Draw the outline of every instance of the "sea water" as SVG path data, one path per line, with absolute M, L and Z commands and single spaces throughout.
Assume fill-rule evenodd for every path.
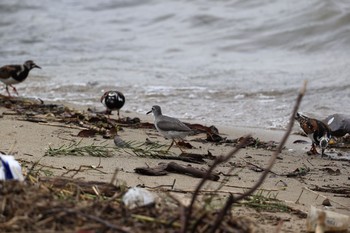
M 126 103 L 121 112 L 121 116 L 127 116 L 126 110 L 146 113 L 154 105 L 161 105 L 164 114 L 207 124 L 284 129 L 287 123 L 298 93 L 304 81 L 308 79 L 308 88 L 300 108 L 303 113 L 322 119 L 333 113 L 350 114 L 350 1 L 344 0 L 325 1 L 321 0 L 223 0 L 213 1 L 195 0 L 191 1 L 181 0 L 174 1 L 166 0 L 68 0 L 46 1 L 24 0 L 1 0 L 0 5 L 0 65 L 11 64 L 21 64 L 30 58 L 43 68 L 32 70 L 27 80 L 17 86 L 20 95 L 52 101 L 58 100 L 91 107 L 103 108 L 99 100 L 104 91 L 112 89 L 122 91 L 126 97 Z M 5 95 L 5 90 L 1 86 L 0 92 Z

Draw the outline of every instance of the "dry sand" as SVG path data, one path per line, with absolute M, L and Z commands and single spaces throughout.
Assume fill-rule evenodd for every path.
M 99 170 L 88 170 L 77 174 L 74 178 L 83 178 L 87 180 L 110 181 L 116 169 L 120 169 L 117 180 L 125 182 L 128 186 L 143 185 L 147 187 L 154 187 L 162 185 L 172 185 L 176 178 L 175 189 L 193 191 L 200 179 L 178 174 L 169 174 L 165 176 L 148 176 L 135 174 L 134 167 L 154 166 L 165 160 L 138 157 L 124 152 L 117 152 L 111 157 L 107 158 L 68 156 L 49 157 L 44 155 L 49 147 L 56 148 L 62 145 L 82 140 L 82 144 L 107 144 L 114 147 L 113 139 L 104 139 L 100 136 L 82 139 L 76 136 L 79 131 L 78 127 L 62 127 L 62 123 L 55 126 L 43 123 L 36 123 L 20 120 L 19 116 L 11 115 L 11 111 L 0 106 L 0 120 L 1 138 L 0 151 L 7 153 L 11 152 L 15 157 L 23 163 L 27 161 L 38 161 L 56 175 L 61 175 L 66 173 L 68 169 L 78 169 L 81 165 L 92 166 L 99 166 Z M 328 197 L 332 206 L 326 208 L 333 211 L 350 215 L 350 197 L 326 192 L 314 192 L 307 190 L 302 192 L 303 188 L 311 189 L 317 186 L 322 187 L 345 188 L 350 189 L 350 162 L 332 160 L 318 156 L 309 156 L 305 153 L 310 147 L 309 139 L 298 135 L 292 134 L 268 177 L 261 188 L 271 191 L 264 191 L 263 195 L 271 195 L 284 202 L 295 209 L 307 212 L 312 205 L 323 209 L 322 202 Z M 224 192 L 241 193 L 255 183 L 261 174 L 255 166 L 265 167 L 273 151 L 264 149 L 244 148 L 232 158 L 231 162 L 220 166 L 218 170 L 225 174 L 233 167 L 234 176 L 230 177 L 228 183 L 221 189 L 223 197 L 227 196 Z M 253 208 L 243 207 L 234 207 L 233 212 L 239 215 L 246 215 L 255 219 L 268 233 L 275 229 L 279 222 L 283 221 L 282 232 L 304 232 L 306 219 L 295 214 L 288 213 L 257 211 Z M 284 132 L 277 130 L 216 126 L 222 136 L 233 139 L 249 134 L 264 141 L 279 141 Z M 118 133 L 123 140 L 143 142 L 148 139 L 170 145 L 170 141 L 163 138 L 153 129 L 138 129 L 124 128 Z M 212 143 L 201 143 L 193 140 L 197 138 L 205 138 L 205 134 L 186 138 L 195 148 L 186 150 L 192 153 L 205 153 L 209 150 L 214 156 L 223 155 L 233 149 L 232 145 L 216 145 Z M 122 117 L 140 117 L 141 121 L 153 122 L 153 116 L 140 115 L 122 111 Z M 284 175 L 301 168 L 310 169 L 305 176 L 295 177 L 288 177 Z M 206 185 L 205 190 L 214 190 L 221 182 L 210 182 Z M 307 140 L 308 144 L 293 144 L 296 139 Z M 190 194 L 184 194 L 173 193 L 185 201 Z M 170 150 L 176 155 L 180 153 L 180 149 L 175 146 Z M 191 164 L 195 167 L 208 167 L 208 165 Z M 339 169 L 338 173 L 331 175 L 330 171 L 335 171 Z M 298 131 L 298 127 L 294 126 L 294 131 Z M 189 163 L 176 161 L 184 165 Z M 220 180 L 225 179 L 222 174 Z

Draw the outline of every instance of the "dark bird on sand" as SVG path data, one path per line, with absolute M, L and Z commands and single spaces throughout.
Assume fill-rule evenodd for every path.
M 318 154 L 317 149 L 316 151 L 316 146 L 319 146 L 321 149 L 321 154 L 323 157 L 324 153 L 324 152 L 328 145 L 329 141 L 331 137 L 331 133 L 329 128 L 326 124 L 321 121 L 316 119 L 310 118 L 299 113 L 297 113 L 295 117 L 295 119 L 299 122 L 300 126 L 302 129 L 308 136 L 312 141 L 312 145 L 310 151 L 310 153 L 314 154 Z
M 117 91 L 106 91 L 102 96 L 100 101 L 106 108 L 106 114 L 110 115 L 112 111 L 117 110 L 118 118 L 119 120 L 120 118 L 120 109 L 124 106 L 125 102 L 125 98 L 123 94 L 121 92 Z
M 9 91 L 8 88 L 10 86 L 16 94 L 17 95 L 19 94 L 18 93 L 16 89 L 13 85 L 13 84 L 17 84 L 22 82 L 27 78 L 29 73 L 33 68 L 37 68 L 41 69 L 41 67 L 35 64 L 32 60 L 28 60 L 22 65 L 6 65 L 0 68 L 0 81 L 4 83 L 6 87 L 6 91 L 9 97 L 10 96 L 11 96 Z

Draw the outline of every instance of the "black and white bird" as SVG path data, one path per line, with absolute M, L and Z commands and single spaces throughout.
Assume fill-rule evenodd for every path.
M 18 93 L 16 89 L 13 85 L 13 84 L 17 84 L 22 82 L 27 78 L 29 73 L 33 68 L 37 68 L 41 69 L 41 67 L 35 64 L 32 60 L 28 60 L 22 65 L 6 65 L 0 68 L 0 81 L 4 83 L 6 87 L 6 91 L 9 97 L 10 95 L 11 97 L 9 90 L 8 91 L 8 86 L 10 86 L 16 94 L 17 95 L 19 94 Z
M 167 152 L 171 148 L 174 143 L 178 145 L 178 143 L 174 140 L 179 139 L 177 140 L 182 140 L 187 136 L 193 133 L 193 130 L 176 118 L 171 117 L 164 115 L 162 115 L 162 112 L 160 106 L 156 105 L 154 105 L 151 111 L 147 112 L 147 114 L 153 112 L 154 118 L 154 124 L 156 128 L 165 138 L 173 140 L 170 146 L 168 147 Z M 183 152 L 180 146 L 179 147 L 182 152 Z
M 316 119 L 310 118 L 299 113 L 297 113 L 295 117 L 295 119 L 299 122 L 300 126 L 302 129 L 308 136 L 312 141 L 312 146 L 310 150 L 310 153 L 314 154 L 318 154 L 317 149 L 316 151 L 316 146 L 319 146 L 321 149 L 321 154 L 323 157 L 324 153 L 324 152 L 328 145 L 329 141 L 331 137 L 331 132 L 329 128 L 326 124 L 321 121 Z
M 125 102 L 125 97 L 122 92 L 116 91 L 107 91 L 102 95 L 101 99 L 101 103 L 106 107 L 106 114 L 110 115 L 112 111 L 117 110 L 118 118 L 119 120 L 120 118 L 120 112 L 119 114 L 120 109 L 124 106 Z

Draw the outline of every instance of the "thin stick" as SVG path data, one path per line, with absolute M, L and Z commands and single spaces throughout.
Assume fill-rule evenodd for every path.
M 33 162 L 32 166 L 31 167 L 27 173 L 26 178 L 25 176 L 25 180 L 28 180 L 32 173 L 35 167 L 40 164 L 40 159 L 37 161 Z
M 171 187 L 172 190 L 174 190 L 176 182 L 176 178 L 175 180 L 174 178 L 173 183 Z
M 68 125 L 62 124 L 46 123 L 40 122 L 37 124 L 41 125 L 55 127 L 66 128 L 70 129 L 74 129 L 83 130 L 87 128 L 85 127 L 81 127 Z
M 302 189 L 300 194 L 298 198 L 295 202 L 295 204 L 299 204 L 299 201 L 303 193 L 304 189 Z
M 130 216 L 136 219 L 141 221 L 152 222 L 159 223 L 165 225 L 169 225 L 169 222 L 164 220 L 159 219 L 159 215 L 158 217 L 152 217 L 144 215 L 137 214 L 133 214 Z M 170 225 L 170 226 L 175 227 L 180 227 L 180 224 L 175 222 Z
M 264 170 L 264 168 L 260 166 L 245 160 L 244 158 L 243 161 L 249 165 L 250 165 L 262 170 L 263 172 Z M 269 172 L 277 176 L 281 176 L 281 175 L 274 172 L 270 170 Z
M 110 184 L 115 185 L 116 185 L 117 181 L 117 175 L 119 171 L 119 168 L 116 168 L 113 174 L 112 179 L 111 178 Z
M 225 187 L 236 188 L 244 189 L 248 189 L 251 187 L 246 186 L 230 185 L 226 184 L 224 185 Z M 271 189 L 259 188 L 260 189 L 258 190 L 271 192 L 276 191 L 280 191 L 280 189 Z

